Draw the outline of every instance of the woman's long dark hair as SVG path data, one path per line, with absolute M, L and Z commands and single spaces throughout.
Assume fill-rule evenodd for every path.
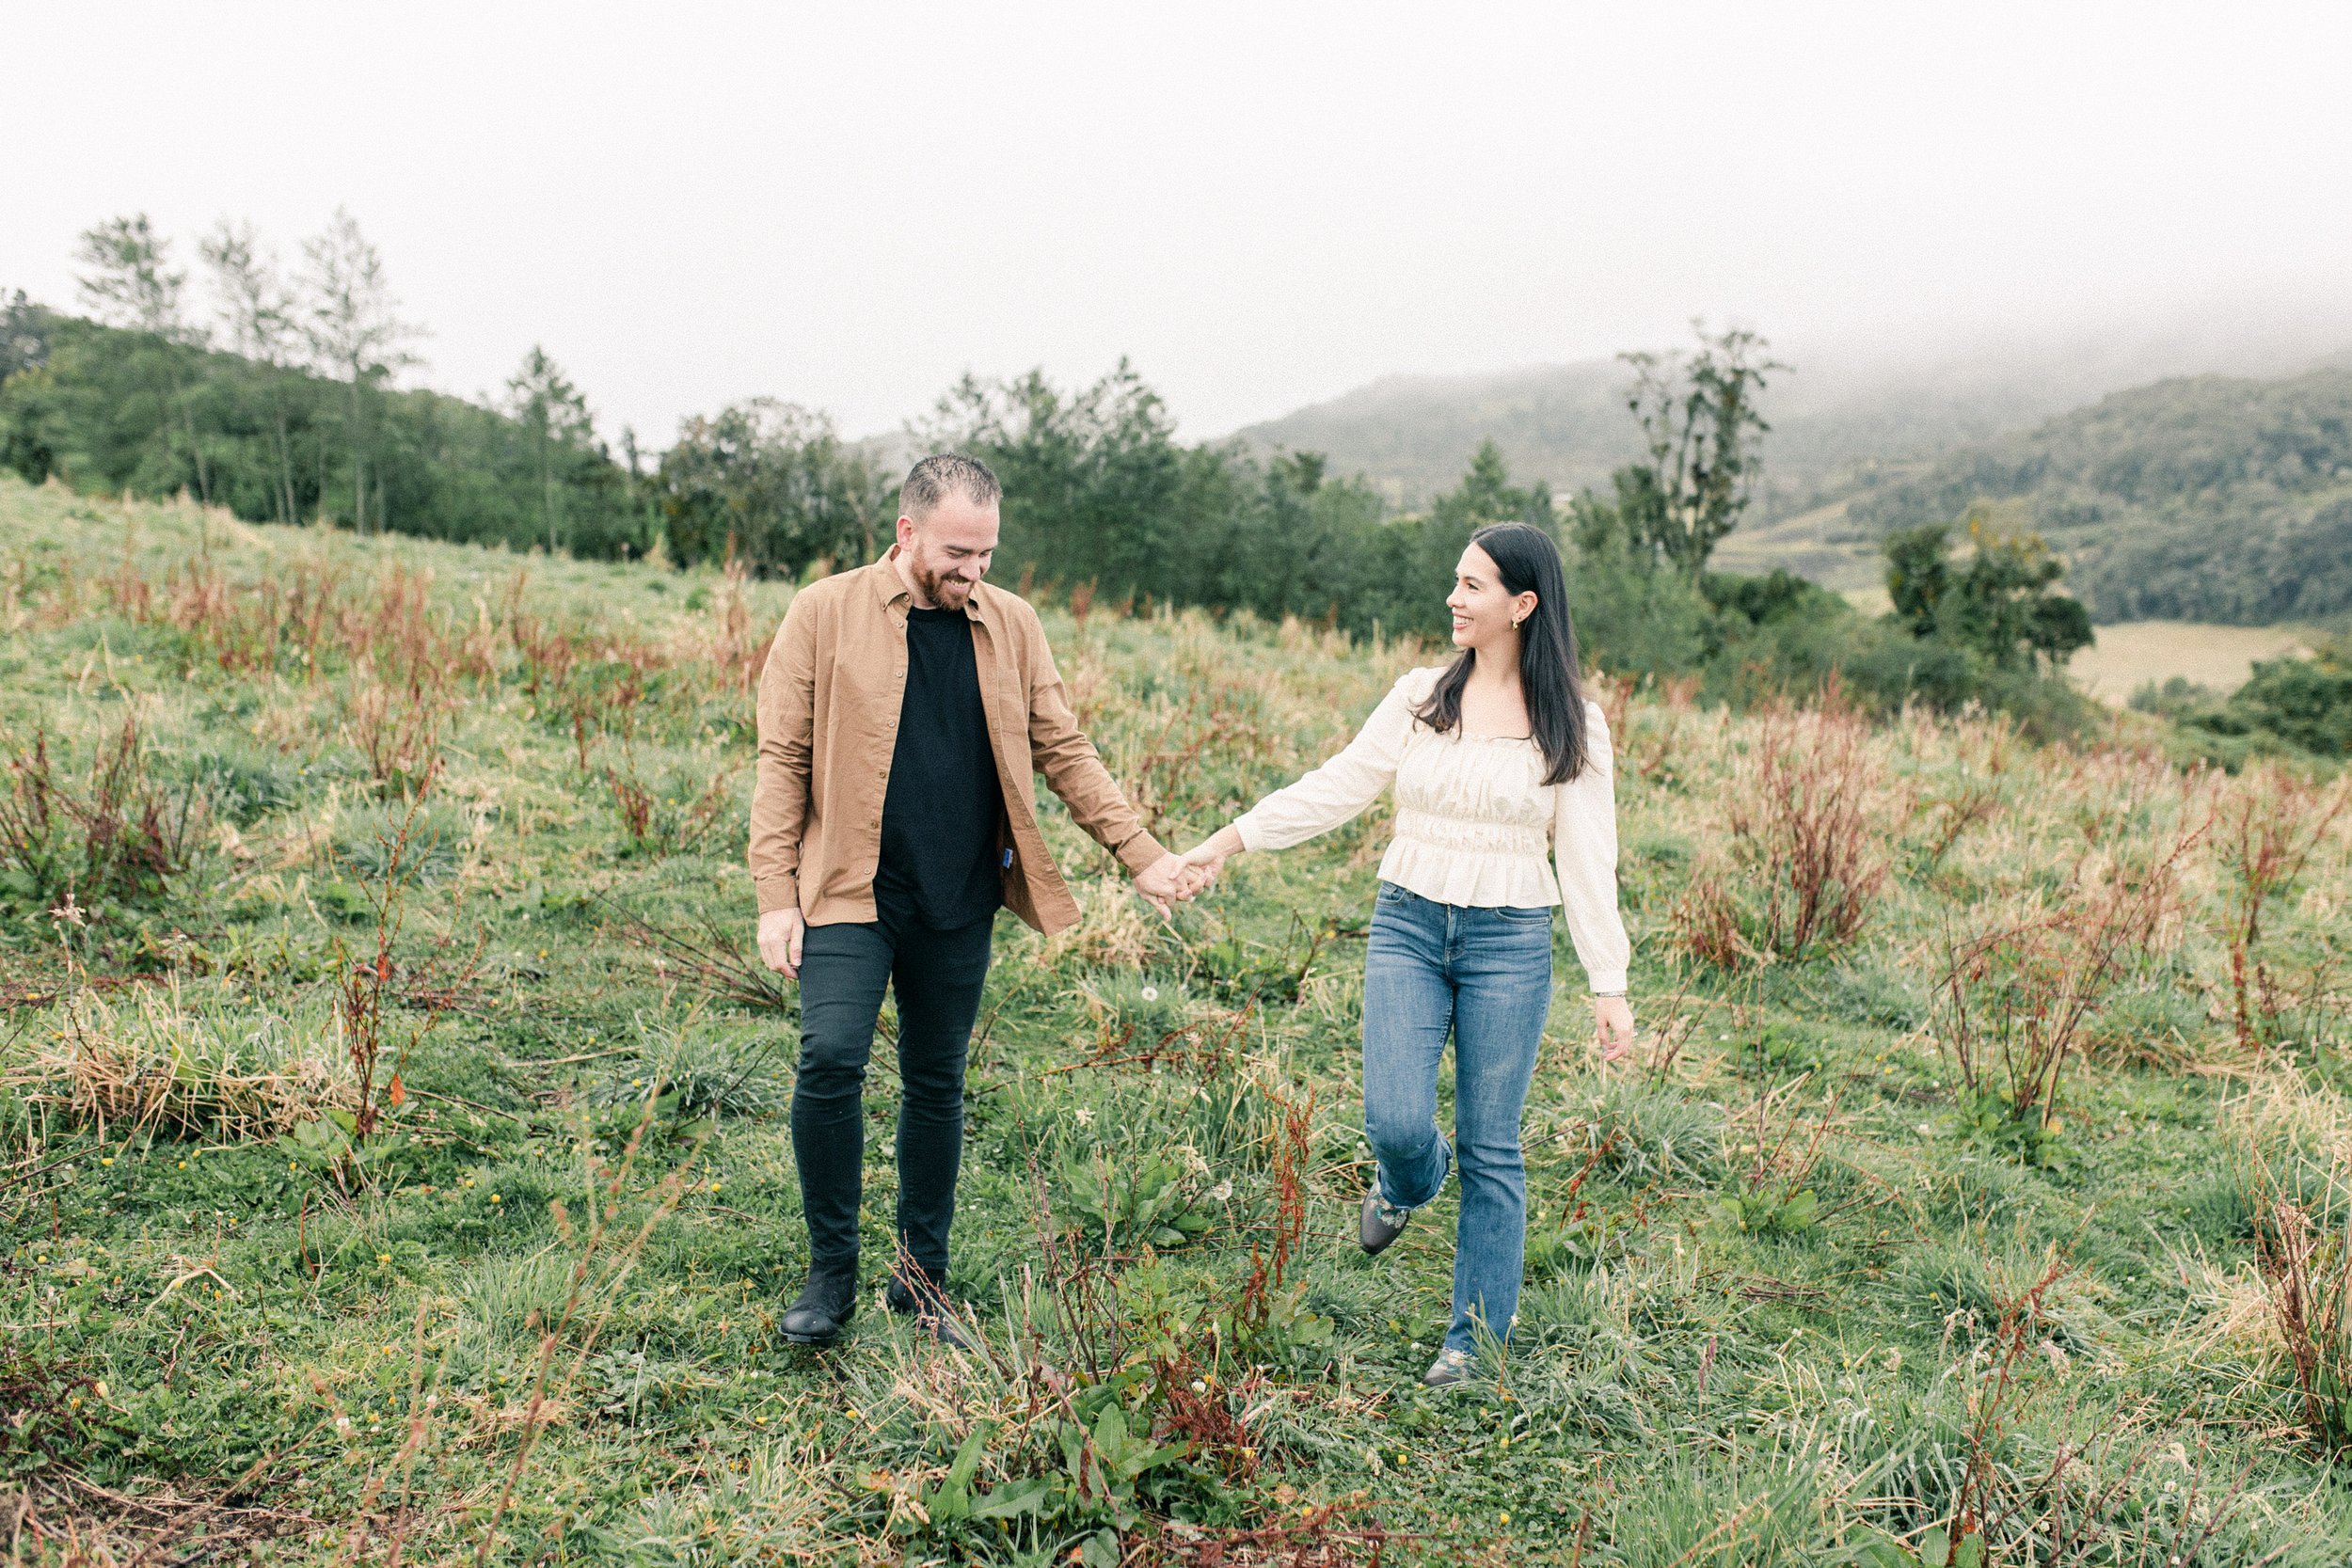
M 1586 763 L 1587 714 L 1559 551 L 1549 533 L 1528 523 L 1511 522 L 1482 528 L 1470 540 L 1495 562 L 1503 588 L 1513 595 L 1533 591 L 1538 598 L 1534 611 L 1520 625 L 1520 679 L 1533 734 L 1548 763 L 1543 783 L 1555 785 L 1578 776 Z M 1466 649 L 1443 673 L 1417 717 L 1438 734 L 1454 731 L 1460 723 L 1462 693 L 1475 661 L 1475 652 Z

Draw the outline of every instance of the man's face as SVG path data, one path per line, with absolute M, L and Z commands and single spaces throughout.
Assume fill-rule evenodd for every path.
M 950 492 L 920 522 L 902 515 L 898 521 L 898 538 L 914 584 L 936 609 L 964 610 L 974 588 L 987 572 L 999 534 L 999 508 L 993 503 L 978 504 L 961 493 Z

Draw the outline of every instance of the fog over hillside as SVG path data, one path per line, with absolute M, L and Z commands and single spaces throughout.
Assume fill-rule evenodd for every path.
M 1766 491 L 1755 519 L 1762 524 L 1832 499 L 1857 468 L 1938 456 L 1959 447 L 2027 427 L 2115 391 L 2172 376 L 2205 373 L 2280 375 L 2352 356 L 2352 305 L 2317 300 L 2219 302 L 2168 321 L 1994 337 L 1834 338 L 1775 341 L 1772 353 L 1792 369 L 1774 377 L 1764 403 L 1774 428 L 1766 442 Z M 1638 436 L 1622 398 L 1630 375 L 1613 358 L 1458 375 L 1394 375 L 1235 434 L 1256 448 L 1322 451 L 1339 472 L 1361 471 L 1396 504 L 1414 507 L 1453 483 L 1482 439 L 1495 439 L 1518 476 L 1546 479 L 1558 493 L 1605 484 L 1611 469 L 1636 455 Z

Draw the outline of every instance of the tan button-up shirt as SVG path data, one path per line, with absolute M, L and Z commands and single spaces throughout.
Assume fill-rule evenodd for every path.
M 893 561 L 896 547 L 880 562 L 820 580 L 793 598 L 761 675 L 757 708 L 758 750 L 748 856 L 761 913 L 799 906 L 810 926 L 876 920 L 872 887 L 880 854 L 882 817 L 907 676 L 906 623 L 912 597 Z M 1005 806 L 998 843 L 1006 906 L 1032 927 L 1048 934 L 1074 922 L 1079 910 L 1046 851 L 1035 816 L 1035 775 L 1041 771 L 1077 824 L 1136 873 L 1168 853 L 1149 833 L 1077 724 L 1037 615 L 1021 597 L 982 582 L 967 602 L 979 685 Z

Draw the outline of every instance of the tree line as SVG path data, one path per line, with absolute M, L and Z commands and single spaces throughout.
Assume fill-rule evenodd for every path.
M 1710 572 L 1710 554 L 1748 508 L 1768 432 L 1757 399 L 1778 366 L 1756 333 L 1697 328 L 1690 352 L 1628 355 L 1627 413 L 1641 432 L 1644 459 L 1616 470 L 1608 494 L 1555 499 L 1542 483 L 1518 483 L 1492 441 L 1425 511 L 1397 516 L 1362 480 L 1330 473 L 1322 455 L 1180 442 L 1166 404 L 1126 362 L 1089 387 L 1059 388 L 1040 372 L 1002 380 L 963 377 L 909 432 L 918 446 L 979 454 L 1006 482 L 999 576 L 1106 603 L 1186 605 L 1316 621 L 1356 635 L 1446 635 L 1443 589 L 1470 535 L 1491 522 L 1529 521 L 1552 531 L 1571 556 L 1578 624 L 1587 654 L 1623 674 L 1692 674 L 1721 697 L 1840 677 L 1887 705 L 1916 695 L 1943 706 L 1981 700 L 2049 716 L 2065 709 L 2050 674 L 2089 633 L 2078 606 L 2054 594 L 2058 563 L 2035 538 L 1974 528 L 1962 562 L 1941 530 L 1899 536 L 1889 567 L 1898 613 L 1879 621 L 1787 573 L 1753 579 Z M 197 243 L 211 310 L 201 316 L 169 242 L 137 215 L 87 231 L 76 254 L 83 316 L 64 315 L 18 296 L 0 309 L 0 460 L 36 483 L 54 474 L 83 489 L 189 494 L 252 520 L 308 522 L 685 565 L 738 559 L 760 573 L 799 578 L 876 557 L 891 539 L 898 475 L 819 412 L 762 397 L 683 420 L 670 447 L 649 460 L 629 429 L 609 444 L 584 394 L 544 348 L 532 347 L 497 398 L 478 403 L 399 386 L 424 334 L 404 316 L 378 250 L 342 211 L 288 270 L 247 226 L 222 222 Z
M 389 530 L 519 546 L 541 544 L 605 556 L 643 547 L 644 500 L 598 437 L 585 398 L 541 349 L 525 356 L 495 407 L 394 384 L 417 364 L 421 329 L 403 317 L 379 250 L 342 210 L 288 269 L 247 225 L 222 221 L 196 244 L 206 284 L 201 308 L 171 244 L 143 214 L 112 219 L 85 232 L 75 254 L 81 316 L 51 310 L 17 293 L 0 312 L 0 461 L 36 483 L 55 474 L 80 488 L 154 495 L 183 492 L 253 521 L 328 521 L 367 534 Z

